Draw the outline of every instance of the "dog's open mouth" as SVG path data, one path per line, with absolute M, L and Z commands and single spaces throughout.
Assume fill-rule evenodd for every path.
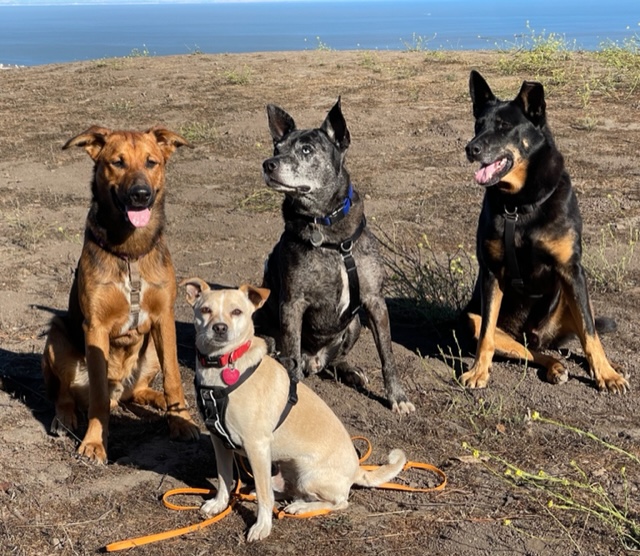
M 513 167 L 513 158 L 509 155 L 505 155 L 488 164 L 482 164 L 481 168 L 475 173 L 475 179 L 477 183 L 486 187 L 492 186 L 498 183 Z
M 149 223 L 151 216 L 151 208 L 142 208 L 140 209 L 127 207 L 125 212 L 127 217 L 129 221 L 134 227 L 138 228 L 145 227 Z

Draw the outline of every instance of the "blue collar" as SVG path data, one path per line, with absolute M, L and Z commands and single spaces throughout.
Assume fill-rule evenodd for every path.
M 341 206 L 334 210 L 333 212 L 326 216 L 320 217 L 316 217 L 304 215 L 301 215 L 304 219 L 319 225 L 330 226 L 344 218 L 349 212 L 352 206 L 353 195 L 354 191 L 351 182 L 348 187 L 347 195 L 344 200 Z

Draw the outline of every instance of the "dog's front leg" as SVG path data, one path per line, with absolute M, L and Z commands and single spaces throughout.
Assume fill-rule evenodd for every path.
M 233 480 L 233 452 L 227 449 L 219 438 L 212 434 L 211 438 L 215 453 L 217 470 L 218 486 L 216 496 L 202 505 L 200 510 L 205 516 L 210 517 L 219 513 L 225 510 L 229 504 L 230 496 Z
M 397 374 L 395 358 L 392 352 L 392 346 L 390 324 L 387 306 L 383 298 L 379 296 L 369 296 L 363 299 L 363 304 L 368 316 L 373 336 L 381 362 L 386 393 L 393 412 L 401 414 L 408 414 L 415 411 L 414 405 L 408 400 Z
M 574 323 L 589 365 L 589 369 L 596 382 L 598 389 L 611 391 L 617 393 L 625 393 L 629 388 L 628 381 L 619 373 L 613 367 L 608 360 L 596 330 L 592 307 L 589 300 L 585 274 L 581 264 L 576 262 L 565 265 L 560 271 L 563 281 L 563 288 L 567 298 Z
M 495 337 L 499 313 L 503 296 L 503 291 L 496 276 L 488 270 L 481 270 L 479 277 L 481 285 L 481 324 L 474 364 L 470 370 L 461 375 L 460 380 L 463 385 L 470 388 L 483 388 L 487 386 L 491 366 L 495 350 Z
M 106 453 L 108 433 L 108 424 L 110 408 L 110 402 L 108 384 L 109 335 L 105 328 L 92 325 L 88 322 L 85 326 L 85 350 L 89 381 L 88 428 L 83 440 L 78 449 L 78 453 L 97 463 L 106 463 L 107 457 Z
M 272 513 L 275 501 L 271 478 L 271 453 L 270 440 L 267 438 L 263 440 L 251 442 L 246 442 L 244 446 L 254 477 L 257 503 L 258 507 L 256 523 L 252 526 L 248 533 L 247 538 L 249 542 L 257 541 L 265 538 L 270 534 L 272 527 Z
M 290 360 L 291 364 L 285 365 L 292 379 L 297 380 L 303 380 L 305 370 L 301 350 L 302 321 L 307 305 L 304 299 L 298 299 L 282 302 L 280 308 L 280 316 L 282 339 L 282 357 Z
M 170 437 L 182 440 L 197 440 L 201 432 L 192 420 L 187 409 L 177 359 L 177 345 L 174 313 L 172 307 L 164 312 L 158 323 L 154 324 L 151 331 L 158 357 L 163 373 L 163 387 L 166 400 Z

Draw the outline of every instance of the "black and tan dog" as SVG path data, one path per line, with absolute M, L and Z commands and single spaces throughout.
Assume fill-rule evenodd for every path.
M 95 163 L 91 187 L 92 199 L 87 219 L 83 247 L 70 295 L 68 313 L 53 319 L 42 359 L 42 367 L 48 391 L 55 402 L 56 415 L 51 430 L 76 429 L 78 423 L 76 409 L 88 409 L 88 429 L 77 452 L 96 462 L 105 463 L 110 408 L 120 401 L 129 401 L 167 410 L 171 437 L 183 439 L 196 439 L 200 433 L 186 410 L 177 357 L 174 305 L 177 289 L 173 265 L 164 238 L 165 164 L 175 149 L 188 143 L 184 138 L 164 128 L 153 128 L 145 132 L 116 131 L 94 126 L 68 141 L 63 148 L 83 147 Z M 150 383 L 161 368 L 163 373 L 164 394 L 151 389 Z
M 582 223 L 575 192 L 546 120 L 544 92 L 541 83 L 525 81 L 513 101 L 499 101 L 480 74 L 472 70 L 470 78 L 470 92 L 475 120 L 475 136 L 466 147 L 468 160 L 482 164 L 474 178 L 486 189 L 477 232 L 477 252 L 479 272 L 473 296 L 467 310 L 478 345 L 474 365 L 460 377 L 463 384 L 472 388 L 486 387 L 494 354 L 531 361 L 546 368 L 546 379 L 554 385 L 568 380 L 568 372 L 560 360 L 539 351 L 557 345 L 564 339 L 577 335 L 581 342 L 591 373 L 599 389 L 622 393 L 628 389 L 627 380 L 612 367 L 604 352 L 598 334 L 611 327 L 611 320 L 595 320 L 589 299 L 584 268 L 581 263 L 581 245 Z
M 351 183 L 344 161 L 350 142 L 350 135 L 338 100 L 318 129 L 298 130 L 292 117 L 278 106 L 268 105 L 268 122 L 274 145 L 274 156 L 263 162 L 263 176 L 267 185 L 285 196 L 282 207 L 285 229 L 269 257 L 264 274 L 264 286 L 272 290 L 272 296 L 257 316 L 261 335 L 270 327 L 281 331 L 280 349 L 284 358 L 291 362 L 291 373 L 297 379 L 331 366 L 344 376 L 362 385 L 364 375 L 346 362 L 346 357 L 358 338 L 361 327 L 358 311 L 361 305 L 366 312 L 382 364 L 382 371 L 388 402 L 393 411 L 404 415 L 416 410 L 406 396 L 397 374 L 392 348 L 389 317 L 382 289 L 384 273 L 375 238 L 366 225 L 363 202 Z

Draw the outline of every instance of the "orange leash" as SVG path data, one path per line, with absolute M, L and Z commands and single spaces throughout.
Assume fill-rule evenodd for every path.
M 245 494 L 240 492 L 242 484 L 239 478 L 229 506 L 219 514 L 192 525 L 167 531 L 111 543 L 105 546 L 106 552 L 113 552 L 136 547 L 172 538 L 200 530 L 223 519 L 231 512 L 235 500 L 242 500 L 251 501 L 255 500 L 255 495 Z M 424 488 L 419 488 L 392 482 L 385 483 L 375 488 L 423 493 L 443 490 L 447 483 L 447 478 L 444 472 L 431 464 L 419 462 L 408 461 L 403 468 L 403 472 L 410 469 L 419 469 L 435 473 L 443 480 L 436 487 Z M 180 495 L 213 494 L 213 490 L 197 488 L 177 488 L 166 491 L 162 497 L 163 504 L 168 508 L 176 511 L 193 510 L 198 510 L 200 506 L 184 506 L 175 504 L 169 501 L 170 496 Z M 290 514 L 285 511 L 274 507 L 273 512 L 276 519 L 289 518 L 305 519 L 321 515 L 325 515 L 332 512 L 328 509 L 308 512 L 300 514 Z M 368 459 L 372 451 L 372 444 L 366 437 L 356 436 L 351 440 L 362 440 L 368 445 L 364 455 L 358 460 L 361 464 Z M 381 466 L 373 465 L 360 465 L 367 470 L 373 470 Z M 243 462 L 244 469 L 248 472 Z

